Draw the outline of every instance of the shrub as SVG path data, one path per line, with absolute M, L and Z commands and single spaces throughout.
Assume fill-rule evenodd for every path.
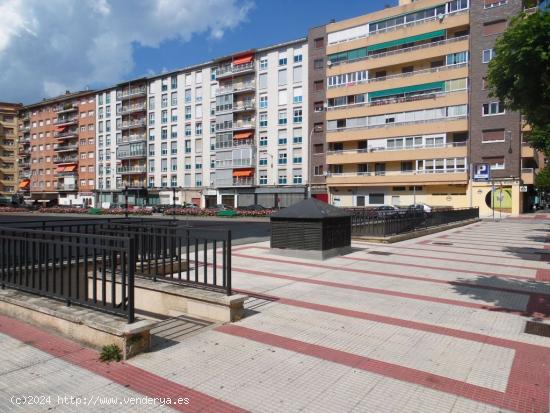
M 122 360 L 122 354 L 121 350 L 117 345 L 113 344 L 109 345 L 104 345 L 100 354 L 100 360 L 103 362 L 107 362 L 114 361 L 118 362 Z

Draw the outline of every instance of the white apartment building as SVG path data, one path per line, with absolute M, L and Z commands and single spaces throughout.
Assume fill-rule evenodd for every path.
M 307 196 L 308 163 L 307 74 L 307 43 L 306 38 L 236 54 L 175 71 L 122 83 L 96 93 L 97 168 L 96 191 L 99 206 L 126 203 L 126 194 L 130 205 L 172 204 L 174 193 L 176 203 L 191 202 L 205 207 L 223 203 L 233 206 L 244 206 L 258 203 L 267 207 L 291 205 Z

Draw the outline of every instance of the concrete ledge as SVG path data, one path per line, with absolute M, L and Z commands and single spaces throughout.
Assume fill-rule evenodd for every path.
M 472 224 L 481 221 L 481 219 L 477 218 L 475 219 L 456 222 L 449 224 L 427 228 L 422 230 L 414 231 L 409 232 L 385 237 L 365 236 L 353 236 L 352 239 L 357 240 L 376 243 L 393 243 L 406 240 L 420 237 L 444 231 L 455 228 Z
M 228 322 L 239 321 L 244 315 L 244 301 L 249 297 L 242 294 L 235 294 L 228 296 L 222 293 L 162 281 L 162 277 L 158 276 L 156 281 L 142 277 L 136 277 L 134 283 L 134 301 L 136 310 L 140 310 L 149 313 L 169 316 L 184 313 L 194 317 L 215 321 Z M 110 301 L 110 281 L 106 281 L 106 288 L 107 301 Z M 97 281 L 97 294 L 101 297 L 101 280 Z M 89 277 L 89 291 L 92 291 L 93 281 Z
M 286 257 L 299 258 L 309 259 L 314 260 L 325 260 L 334 257 L 349 254 L 353 252 L 353 250 L 351 246 L 347 247 L 335 248 L 328 250 L 299 250 L 293 249 L 271 248 L 270 253 L 277 255 Z
M 68 307 L 63 302 L 11 289 L 0 290 L 0 313 L 10 317 L 18 319 L 41 328 L 52 330 L 64 336 L 87 346 L 99 349 L 106 345 L 115 344 L 122 350 L 123 358 L 127 359 L 150 349 L 150 331 L 156 322 L 149 320 L 139 320 L 129 325 L 123 318 L 75 305 Z

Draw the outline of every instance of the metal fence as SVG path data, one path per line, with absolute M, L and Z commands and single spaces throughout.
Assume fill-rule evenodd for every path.
M 461 221 L 479 218 L 479 208 L 467 208 L 443 210 L 436 210 L 428 213 L 421 211 L 403 211 L 390 216 L 376 216 L 376 212 L 371 209 L 361 208 L 349 209 L 352 214 L 352 235 L 359 236 L 386 236 L 400 234 Z
M 67 305 L 77 304 L 105 312 L 127 317 L 129 323 L 134 322 L 134 284 L 135 262 L 135 241 L 128 237 L 108 236 L 2 227 L 0 231 L 0 269 L 2 290 L 7 287 L 65 301 Z

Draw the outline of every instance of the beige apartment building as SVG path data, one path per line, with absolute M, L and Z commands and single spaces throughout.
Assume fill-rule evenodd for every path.
M 17 114 L 22 104 L 0 102 L 0 200 L 4 203 L 10 203 L 13 197 L 17 192 L 17 129 L 18 121 Z
M 342 206 L 364 206 L 382 204 L 404 205 L 420 202 L 436 205 L 468 206 L 468 144 L 469 6 L 467 0 L 456 0 L 444 3 L 438 0 L 425 0 L 414 2 L 402 1 L 398 7 L 385 9 L 371 14 L 327 25 L 327 94 L 326 131 L 328 172 L 326 181 L 331 203 Z

